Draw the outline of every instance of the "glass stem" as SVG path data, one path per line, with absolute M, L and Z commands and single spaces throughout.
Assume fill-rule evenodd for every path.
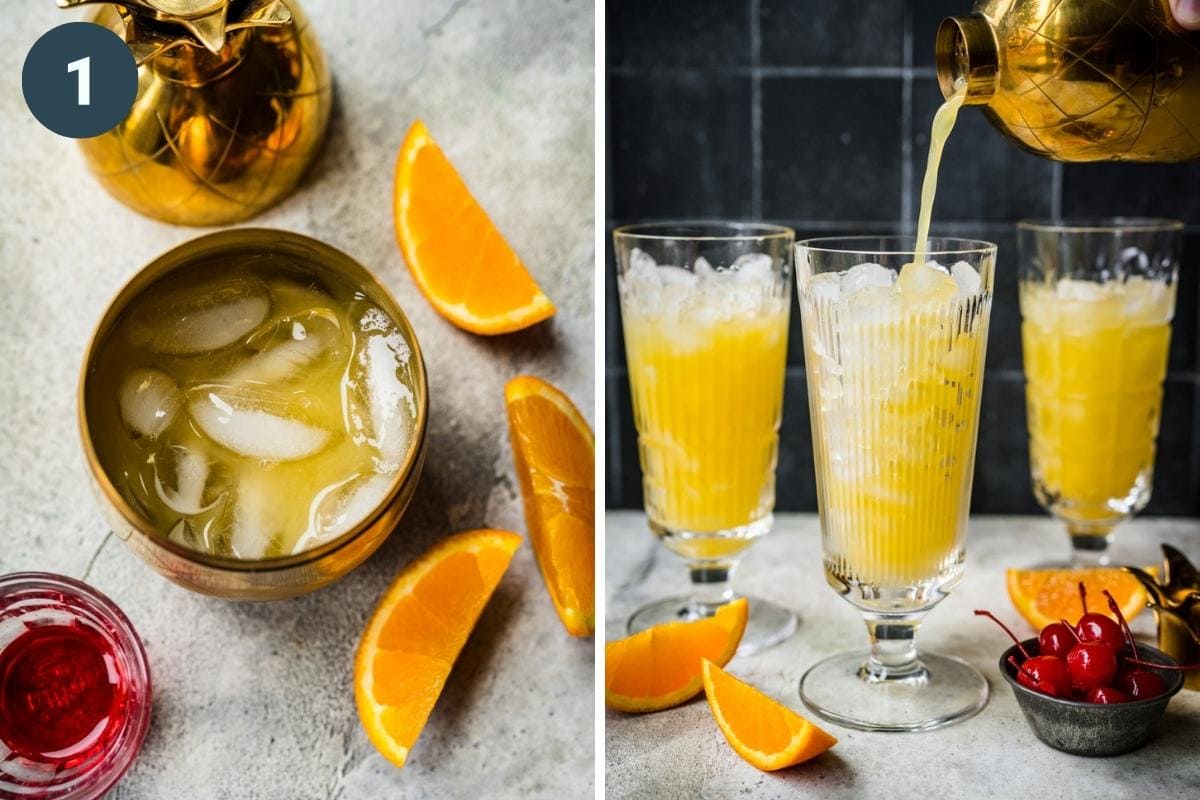
M 732 574 L 736 566 L 735 561 L 695 561 L 689 563 L 689 571 L 692 587 L 689 602 L 689 616 L 694 618 L 711 617 L 719 607 L 734 599 L 731 583 Z
M 1110 563 L 1108 548 L 1111 541 L 1112 525 L 1090 525 L 1068 521 L 1067 526 L 1072 546 L 1071 566 L 1075 568 L 1106 566 Z
M 859 677 L 870 682 L 920 679 L 925 674 L 925 668 L 919 659 L 915 643 L 915 637 L 922 615 L 901 617 L 865 615 L 864 620 L 867 626 L 870 639 L 870 655 L 859 671 Z

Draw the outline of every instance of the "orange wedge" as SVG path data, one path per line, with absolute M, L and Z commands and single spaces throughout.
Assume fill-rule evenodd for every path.
M 710 661 L 704 659 L 702 669 L 704 690 L 715 721 L 734 750 L 749 763 L 761 770 L 774 771 L 812 759 L 835 745 L 838 740 L 812 723 L 753 687 L 735 678 Z
M 552 384 L 532 376 L 519 376 L 506 384 L 505 395 L 515 467 L 520 482 L 528 531 L 544 582 L 565 629 L 573 636 L 592 636 L 595 628 L 594 591 L 595 556 L 594 437 L 588 424 L 568 397 Z
M 556 310 L 475 198 L 420 119 L 411 126 L 402 145 L 396 165 L 393 209 L 399 246 L 416 283 L 429 302 L 453 324 L 471 332 L 488 335 L 507 333 L 528 327 L 551 316 Z
M 359 717 L 371 742 L 392 763 L 401 768 L 437 701 L 452 666 L 522 540 L 517 534 L 495 530 L 478 530 L 453 535 L 436 545 L 403 571 L 382 598 L 363 634 L 355 661 L 355 696 Z
M 704 658 L 720 666 L 726 665 L 736 652 L 745 629 L 749 605 L 744 597 L 719 608 L 713 617 L 687 622 L 673 622 L 655 626 L 632 636 L 606 644 L 605 659 L 606 703 L 610 708 L 628 712 L 656 711 L 677 705 L 697 695 L 703 688 L 701 663 Z
M 1074 625 L 1083 613 L 1078 587 L 1079 580 L 1084 582 L 1088 598 L 1088 610 L 1115 617 L 1109 610 L 1103 590 L 1109 589 L 1126 619 L 1131 621 L 1146 606 L 1147 600 L 1144 590 L 1136 578 L 1116 566 L 1084 569 L 1033 569 L 1029 570 L 1009 569 L 1006 575 L 1009 596 L 1017 610 L 1036 631 L 1063 618 Z

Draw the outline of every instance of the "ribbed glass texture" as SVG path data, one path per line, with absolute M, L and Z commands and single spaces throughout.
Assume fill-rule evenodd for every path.
M 932 259 L 965 274 L 964 283 L 971 291 L 957 290 L 949 275 L 925 266 L 911 265 L 930 272 L 929 285 L 905 286 L 904 266 L 911 253 L 829 253 L 799 245 L 797 270 L 813 435 L 815 469 L 827 581 L 849 600 L 865 610 L 898 613 L 931 607 L 962 578 L 987 336 L 992 298 L 993 249 L 938 254 L 956 243 L 931 240 Z M 833 293 L 820 290 L 816 276 L 830 272 L 848 275 L 855 264 L 876 264 L 901 275 L 893 286 L 879 285 Z

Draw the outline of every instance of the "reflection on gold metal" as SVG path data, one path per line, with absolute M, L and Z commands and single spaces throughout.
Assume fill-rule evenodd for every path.
M 128 43 L 139 65 L 139 92 L 128 117 L 110 132 L 80 142 L 86 161 L 108 192 L 139 212 L 167 222 L 190 225 L 222 225 L 247 219 L 272 205 L 292 191 L 319 152 L 331 109 L 331 79 L 316 37 L 295 0 L 119 0 L 57 0 L 62 8 L 102 2 L 93 20 L 117 33 Z
M 1163 567 L 1157 576 L 1135 567 L 1126 567 L 1127 571 L 1135 575 L 1146 590 L 1158 624 L 1158 648 L 1182 664 L 1200 664 L 1200 573 L 1184 555 L 1172 546 L 1164 544 L 1162 548 L 1164 555 Z M 1187 673 L 1185 687 L 1192 690 L 1200 690 L 1200 670 Z
M 118 538 L 154 569 L 176 583 L 197 592 L 231 599 L 264 600 L 290 597 L 318 589 L 345 575 L 375 551 L 396 527 L 414 495 L 425 459 L 429 400 L 426 368 L 418 339 L 400 306 L 368 270 L 343 252 L 303 235 L 270 229 L 240 228 L 201 236 L 164 253 L 135 275 L 117 294 L 102 317 L 86 350 L 77 394 L 77 415 L 91 484 L 105 518 Z M 243 560 L 196 551 L 168 539 L 125 499 L 101 464 L 92 432 L 97 419 L 94 387 L 101 382 L 92 378 L 101 346 L 135 298 L 168 273 L 220 257 L 269 253 L 289 258 L 321 272 L 332 272 L 356 287 L 395 321 L 413 352 L 413 390 L 417 413 L 413 431 L 414 442 L 387 497 L 355 528 L 318 547 L 292 555 L 254 560 Z
M 967 105 L 986 105 L 985 113 L 994 126 L 1030 152 L 1062 161 L 1134 161 L 1173 162 L 1200 158 L 1200 32 L 1185 31 L 1171 17 L 1166 0 L 980 0 L 974 13 L 943 20 L 936 38 L 937 73 L 943 93 L 949 98 L 956 78 L 968 79 Z

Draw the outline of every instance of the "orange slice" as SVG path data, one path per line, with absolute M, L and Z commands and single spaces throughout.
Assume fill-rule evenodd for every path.
M 740 756 L 760 770 L 773 771 L 794 765 L 816 757 L 836 744 L 836 738 L 765 694 L 730 675 L 714 663 L 704 659 L 702 669 L 704 690 L 715 721 L 729 743 Z
M 688 622 L 674 622 L 658 625 L 627 638 L 605 644 L 606 704 L 613 709 L 629 712 L 655 711 L 675 706 L 697 695 L 703 688 L 701 661 L 707 659 L 720 666 L 726 665 L 736 652 L 745 629 L 749 605 L 744 597 L 719 608 L 714 617 Z
M 519 376 L 506 384 L 505 395 L 515 467 L 520 482 L 528 531 L 544 582 L 565 629 L 573 636 L 592 636 L 595 628 L 594 591 L 595 555 L 594 436 L 588 424 L 568 397 L 552 384 L 532 376 Z
M 421 120 L 414 121 L 401 147 L 396 165 L 393 209 L 399 246 L 415 282 L 433 307 L 454 325 L 472 332 L 489 335 L 507 333 L 528 327 L 553 315 L 555 308 L 474 197 Z
M 405 569 L 383 596 L 364 632 L 355 661 L 355 696 L 359 717 L 371 742 L 391 762 L 401 768 L 435 705 L 454 662 L 522 540 L 517 534 L 495 530 L 479 530 L 456 534 L 439 543 Z
M 1147 604 L 1146 593 L 1136 578 L 1116 566 L 1084 569 L 1007 569 L 1007 588 L 1011 600 L 1018 611 L 1034 629 L 1039 631 L 1046 625 L 1064 619 L 1073 624 L 1084 614 L 1077 585 L 1082 580 L 1086 587 L 1089 611 L 1098 612 L 1116 618 L 1110 611 L 1102 590 L 1109 589 L 1126 619 L 1133 620 Z

